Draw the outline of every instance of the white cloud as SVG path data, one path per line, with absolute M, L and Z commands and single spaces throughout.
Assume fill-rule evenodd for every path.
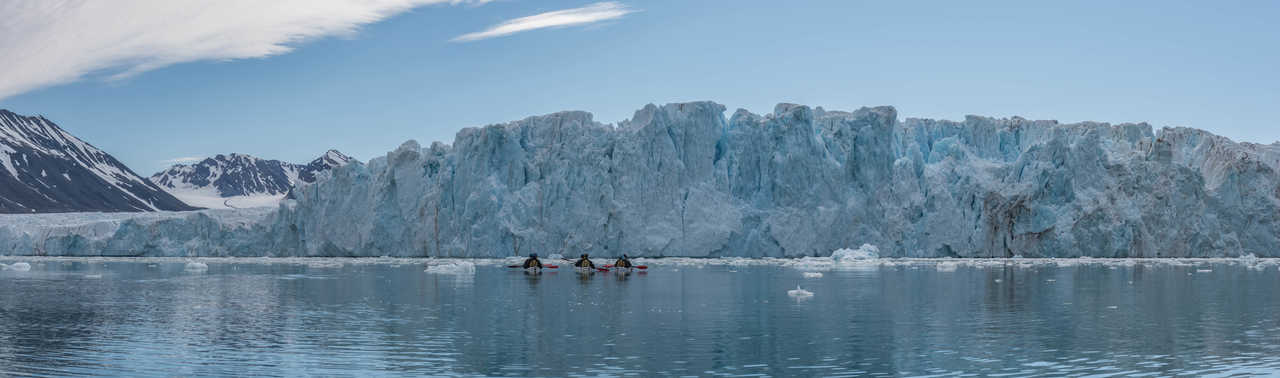
M 619 18 L 636 11 L 620 3 L 612 2 L 600 2 L 583 7 L 549 12 L 509 20 L 493 26 L 482 31 L 461 35 L 451 40 L 455 42 L 467 42 L 509 35 L 538 29 L 589 24 Z
M 68 83 L 96 73 L 122 78 L 174 64 L 193 61 L 256 58 L 286 53 L 300 43 L 317 38 L 354 33 L 361 25 L 373 23 L 418 6 L 434 4 L 483 4 L 491 0 L 75 0 L 0 0 L 0 99 L 54 85 Z
M 160 162 L 169 165 L 173 164 L 188 163 L 196 162 L 204 160 L 206 158 L 198 157 L 180 157 L 176 158 L 164 160 Z

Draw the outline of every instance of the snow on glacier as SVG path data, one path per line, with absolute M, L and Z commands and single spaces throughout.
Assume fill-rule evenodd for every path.
M 367 164 L 354 163 L 335 169 L 328 179 L 295 189 L 295 198 L 275 208 L 140 215 L 24 215 L 0 217 L 0 255 L 281 256 L 502 257 L 541 254 L 656 257 L 830 257 L 835 250 L 865 244 L 875 245 L 879 257 L 1149 257 L 1280 256 L 1280 145 L 1241 144 L 1200 130 L 1132 124 L 1074 123 L 970 116 L 961 121 L 899 119 L 892 107 L 863 108 L 849 113 L 782 103 L 766 116 L 739 110 L 726 119 L 724 106 L 709 102 L 644 106 L 629 120 L 612 125 L 594 122 L 588 112 L 562 112 L 460 131 L 452 145 L 407 143 Z M 811 262 L 818 270 L 835 264 L 829 260 Z

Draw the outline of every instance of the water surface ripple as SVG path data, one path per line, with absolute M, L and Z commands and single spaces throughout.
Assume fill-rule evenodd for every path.
M 1280 375 L 1280 264 L 1270 260 L 1100 263 L 1037 263 L 918 260 L 831 267 L 788 263 L 714 262 L 695 260 L 649 261 L 654 267 L 644 274 L 554 272 L 532 275 L 501 267 L 503 262 L 480 263 L 473 274 L 424 274 L 424 266 L 440 260 L 206 259 L 208 269 L 190 269 L 178 259 L 46 259 L 28 259 L 30 271 L 0 270 L 0 375 L 294 376 L 299 375 L 699 375 L 790 375 L 1021 376 Z M 800 284 L 815 296 L 796 299 L 786 293 Z M 821 269 L 821 278 L 804 278 L 803 271 Z

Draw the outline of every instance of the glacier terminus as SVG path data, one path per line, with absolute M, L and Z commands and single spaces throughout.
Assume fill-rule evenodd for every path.
M 383 157 L 333 168 L 331 177 L 294 188 L 293 198 L 274 208 L 145 213 L 0 214 L 0 254 L 66 256 L 342 256 L 500 257 L 531 253 L 604 256 L 769 257 L 829 256 L 837 249 L 873 244 L 881 257 L 1189 257 L 1280 256 L 1280 145 L 1240 143 L 1193 128 L 1154 128 L 1146 124 L 1073 123 L 970 116 L 961 121 L 899 118 L 893 107 L 863 108 L 849 113 L 781 103 L 767 116 L 739 110 L 726 118 L 726 107 L 709 101 L 646 106 L 625 122 L 600 124 L 588 112 L 562 112 L 460 131 L 453 144 L 406 142 Z

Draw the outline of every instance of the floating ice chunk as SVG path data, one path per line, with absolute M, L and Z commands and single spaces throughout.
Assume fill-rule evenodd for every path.
M 31 268 L 31 264 L 24 262 L 20 262 L 9 265 L 7 269 L 17 271 L 29 271 Z
M 463 261 L 451 262 L 428 266 L 424 271 L 425 273 L 440 274 L 467 275 L 471 275 L 475 273 L 475 264 L 471 262 Z
M 1210 273 L 1214 271 L 1211 269 L 1197 269 L 1196 272 L 1199 273 Z
M 870 244 L 863 244 L 862 246 L 855 250 L 844 248 L 834 251 L 831 258 L 837 262 L 844 262 L 860 260 L 864 260 L 879 259 L 879 248 Z
M 84 278 L 89 279 L 101 279 L 103 275 L 99 274 L 92 274 L 90 275 L 85 275 Z
M 310 268 L 341 268 L 345 265 L 343 263 L 334 261 L 313 261 L 315 262 L 310 262 L 306 265 Z
M 811 292 L 803 289 L 798 285 L 797 288 L 793 290 L 789 290 L 787 293 L 790 297 L 803 298 L 812 297 L 814 294 Z
M 1002 279 L 994 279 L 994 282 L 997 283 L 1001 283 L 1002 281 Z
M 564 259 L 563 255 L 558 253 L 549 254 L 546 258 L 550 260 Z
M 184 267 L 184 271 L 191 272 L 203 272 L 208 270 L 208 265 L 204 263 L 192 261 L 187 263 Z
M 833 268 L 833 260 L 828 257 L 804 257 L 797 259 L 790 259 L 782 261 L 782 265 L 800 270 L 829 270 Z
M 822 278 L 823 274 L 819 272 L 804 272 L 803 275 L 804 278 Z
M 939 272 L 955 272 L 960 264 L 952 262 L 943 262 L 936 265 L 936 270 Z
M 0 270 L 6 270 L 8 267 L 8 265 L 1 263 L 0 264 Z

